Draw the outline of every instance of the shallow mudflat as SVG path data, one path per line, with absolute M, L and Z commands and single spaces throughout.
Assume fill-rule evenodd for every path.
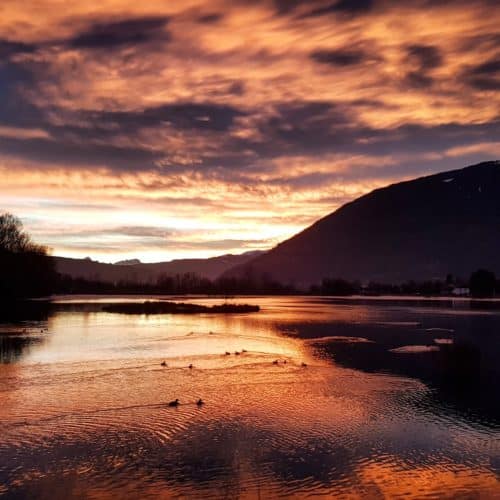
M 134 498 L 161 497 L 214 498 L 273 498 L 280 495 L 300 497 L 311 495 L 348 498 L 494 498 L 500 490 L 500 396 L 497 389 L 500 321 L 498 312 L 396 304 L 329 303 L 322 298 L 280 297 L 259 298 L 260 314 L 182 314 L 126 315 L 103 312 L 101 305 L 124 299 L 102 297 L 89 300 L 62 300 L 45 316 L 0 324 L 0 495 L 17 498 Z M 211 306 L 218 301 L 195 298 L 189 302 Z M 436 331 L 453 343 L 435 344 Z M 181 405 L 172 409 L 167 403 L 178 398 Z M 143 305 L 145 296 L 127 300 Z M 433 349 L 411 349 L 405 346 L 433 346 Z M 199 397 L 206 403 L 200 407 L 195 404 Z

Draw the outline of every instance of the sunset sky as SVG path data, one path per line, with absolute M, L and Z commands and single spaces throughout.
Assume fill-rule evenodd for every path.
M 156 261 L 185 257 L 203 257 L 269 248 L 350 200 L 374 188 L 404 179 L 500 158 L 500 2 L 496 1 L 411 0 L 403 2 L 376 0 L 144 0 L 0 0 L 0 210 L 18 215 L 37 242 L 51 246 L 55 255 L 93 258 L 108 262 L 129 258 Z

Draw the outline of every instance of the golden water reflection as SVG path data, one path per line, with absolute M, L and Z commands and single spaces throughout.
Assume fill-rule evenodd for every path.
M 389 322 L 381 311 L 363 307 L 339 308 L 300 298 L 259 298 L 263 312 L 254 315 L 134 316 L 98 312 L 94 307 L 59 309 L 43 324 L 32 326 L 32 334 L 44 338 L 28 350 L 19 362 L 0 365 L 0 420 L 4 426 L 0 440 L 0 482 L 3 492 L 21 497 L 58 498 L 78 497 L 101 498 L 189 497 L 270 498 L 282 495 L 301 497 L 310 494 L 351 498 L 448 497 L 473 494 L 492 499 L 499 491 L 500 449 L 498 427 L 468 419 L 433 402 L 434 389 L 418 379 L 386 373 L 371 373 L 342 366 L 330 357 L 319 356 L 312 340 L 302 336 L 318 329 L 336 341 L 341 322 L 364 323 Z M 165 403 L 178 397 L 182 404 L 170 409 Z M 206 404 L 199 408 L 194 402 L 202 397 Z

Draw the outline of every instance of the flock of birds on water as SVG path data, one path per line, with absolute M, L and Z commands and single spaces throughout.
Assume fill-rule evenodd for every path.
M 178 398 L 174 400 L 169 402 L 168 405 L 170 407 L 177 407 L 181 404 Z M 235 351 L 233 355 L 240 355 L 248 352 L 245 348 L 240 351 Z M 195 404 L 199 407 L 204 405 L 205 403 L 200 397 Z M 277 359 L 272 362 L 273 365 L 278 365 L 281 361 Z M 162 361 L 161 364 L 162 367 L 168 367 L 166 361 Z M 300 364 L 304 368 L 308 366 L 304 361 Z M 188 369 L 193 369 L 194 365 L 192 363 L 188 365 Z M 231 352 L 225 350 L 225 355 L 227 356 L 231 355 Z M 41 334 L 49 329 L 41 329 Z M 288 364 L 286 359 L 281 362 L 284 364 Z M 27 333 L 27 329 L 24 329 L 23 333 Z M 211 330 L 208 334 L 214 334 Z
M 181 404 L 179 399 L 178 398 L 168 403 L 168 407 L 177 407 Z M 199 407 L 204 405 L 205 403 L 200 397 L 195 404 Z M 240 351 L 235 351 L 234 354 L 239 355 L 243 353 L 247 353 L 247 350 L 243 349 Z M 168 365 L 165 360 L 161 362 L 161 367 L 167 367 Z M 281 361 L 277 359 L 272 362 L 273 365 L 278 365 Z M 308 366 L 304 361 L 300 364 L 304 368 Z M 188 369 L 193 369 L 194 365 L 192 363 L 188 365 Z M 230 351 L 225 351 L 225 355 L 227 356 L 231 355 Z M 286 359 L 281 362 L 284 364 L 288 364 Z

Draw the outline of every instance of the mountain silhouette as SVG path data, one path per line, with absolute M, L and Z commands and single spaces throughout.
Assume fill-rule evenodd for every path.
M 483 267 L 500 274 L 500 161 L 490 161 L 458 170 L 450 171 L 395 184 L 374 191 L 346 204 L 290 239 L 281 243 L 268 252 L 226 272 L 224 277 L 251 276 L 255 279 L 270 278 L 300 287 L 318 283 L 324 278 L 342 278 L 352 280 L 388 282 L 395 283 L 413 279 L 418 280 L 444 278 L 449 272 L 455 276 L 467 278 L 473 270 Z
M 142 263 L 134 260 L 122 261 L 115 264 L 104 263 L 88 259 L 77 259 L 62 257 L 53 257 L 57 271 L 61 274 L 77 278 L 107 282 L 112 282 L 126 281 L 136 283 L 155 283 L 160 276 L 193 273 L 203 278 L 214 279 L 232 267 L 242 264 L 260 254 L 260 251 L 251 251 L 240 255 L 229 254 L 207 259 L 179 259 L 166 262 L 150 263 Z

